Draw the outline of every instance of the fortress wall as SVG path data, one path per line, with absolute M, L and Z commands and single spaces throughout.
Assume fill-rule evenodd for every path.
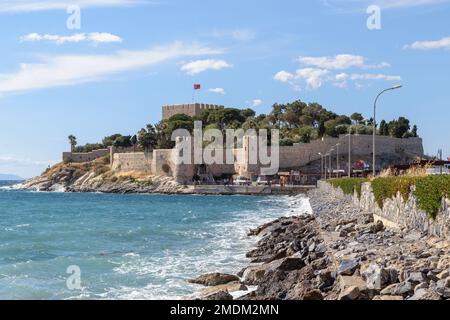
M 172 176 L 174 172 L 175 171 L 176 171 L 174 162 L 173 162 L 172 158 L 172 154 L 173 150 L 171 149 L 161 149 L 159 150 L 154 150 L 153 153 L 153 160 L 151 166 L 151 170 L 152 174 L 157 175 L 167 175 Z M 170 170 L 169 172 L 165 172 L 164 169 L 166 163 L 169 166 Z
M 152 158 L 153 158 L 152 154 L 141 152 L 137 152 L 135 153 L 118 153 L 114 154 L 113 158 L 113 162 L 112 169 L 115 171 L 127 172 L 130 171 L 140 171 L 144 172 L 151 173 L 152 162 Z
M 175 165 L 173 150 L 155 150 L 150 155 L 142 152 L 113 154 L 113 169 L 121 171 L 142 171 L 157 175 L 172 176 L 181 183 L 189 182 L 196 171 L 198 164 L 187 164 Z M 306 165 L 312 161 L 321 160 L 319 153 L 325 154 L 339 142 L 340 161 L 346 160 L 348 153 L 348 137 L 342 136 L 338 138 L 332 138 L 328 137 L 323 140 L 318 140 L 311 143 L 300 143 L 290 147 L 280 147 L 280 170 L 298 168 Z M 422 138 L 398 139 L 378 135 L 377 140 L 377 154 L 388 159 L 410 158 L 423 155 Z M 258 174 L 260 165 L 249 165 L 248 159 L 239 159 L 238 154 L 246 149 L 233 149 L 235 160 L 234 164 L 226 164 L 226 153 L 222 151 L 223 157 L 223 164 L 206 165 L 206 173 L 216 176 L 220 176 L 224 174 L 237 174 L 246 176 L 250 173 Z M 370 158 L 372 154 L 372 135 L 361 135 L 351 137 L 352 155 L 356 161 L 357 157 Z M 332 155 L 337 155 L 335 150 Z
M 336 154 L 337 149 L 333 146 L 340 142 L 339 150 L 340 156 L 344 158 L 348 157 L 349 139 L 345 135 L 338 138 L 327 137 L 323 140 L 312 141 L 310 144 L 302 143 L 296 144 L 292 147 L 280 147 L 280 168 L 289 168 L 303 166 L 312 161 L 321 160 L 319 153 L 326 154 L 332 148 L 334 148 L 333 154 Z M 378 155 L 389 154 L 396 154 L 403 157 L 423 156 L 424 152 L 421 138 L 417 138 L 401 139 L 384 136 L 376 136 L 376 151 Z M 351 136 L 351 146 L 352 156 L 372 156 L 372 136 L 368 135 Z
M 86 153 L 81 153 L 63 152 L 63 162 L 72 162 L 79 163 L 92 161 L 107 155 L 110 153 L 110 149 L 101 149 Z

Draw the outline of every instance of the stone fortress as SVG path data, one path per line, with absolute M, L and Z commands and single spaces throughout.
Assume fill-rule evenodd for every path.
M 236 162 L 232 165 L 228 164 L 198 165 L 176 164 L 175 158 L 176 153 L 173 149 L 155 150 L 151 152 L 135 152 L 117 151 L 112 148 L 108 150 L 100 150 L 87 154 L 80 154 L 64 153 L 63 157 L 65 162 L 76 162 L 91 161 L 97 157 L 103 156 L 109 152 L 111 156 L 111 165 L 113 170 L 119 172 L 127 172 L 136 171 L 157 176 L 172 176 L 178 183 L 190 184 L 194 175 L 205 175 L 211 177 L 216 177 L 237 175 L 249 178 L 260 175 L 261 165 L 251 165 L 249 159 L 249 138 L 244 136 L 242 148 L 232 150 Z M 320 175 L 322 156 L 339 143 L 340 152 L 338 161 L 341 169 L 347 170 L 349 143 L 350 145 L 352 162 L 363 160 L 370 164 L 372 157 L 372 135 L 353 135 L 349 141 L 348 136 L 332 137 L 326 137 L 320 140 L 315 140 L 310 143 L 298 143 L 291 146 L 279 146 L 279 172 L 286 172 L 296 171 L 302 173 L 315 173 Z M 425 155 L 421 138 L 399 139 L 386 136 L 377 136 L 377 170 L 396 164 L 406 164 L 417 158 Z M 163 118 L 167 119 L 176 114 L 198 115 L 209 108 L 223 108 L 222 106 L 203 104 L 187 104 L 189 105 L 166 106 L 162 108 Z M 332 168 L 336 168 L 337 149 L 332 154 Z
M 178 105 L 162 106 L 162 112 L 163 120 L 166 120 L 177 114 L 185 114 L 191 117 L 198 116 L 206 110 L 211 109 L 215 109 L 224 108 L 224 106 L 208 104 L 200 103 L 195 103 L 191 104 L 184 104 Z

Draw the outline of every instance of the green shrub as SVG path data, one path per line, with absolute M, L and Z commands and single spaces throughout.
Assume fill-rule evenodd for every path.
M 140 186 L 149 187 L 153 186 L 154 184 L 152 180 L 150 179 L 146 179 L 144 180 L 138 180 L 136 181 Z
M 369 181 L 368 179 L 362 178 L 342 178 L 338 179 L 331 179 L 327 181 L 334 187 L 337 188 L 337 187 L 341 188 L 344 193 L 345 194 L 349 195 L 353 195 L 355 190 L 356 190 L 359 198 L 361 197 L 361 190 L 362 184 Z
M 450 176 L 444 175 L 432 175 L 434 176 L 429 176 L 418 178 L 416 183 L 416 187 L 415 196 L 417 197 L 419 208 L 425 211 L 431 218 L 435 218 L 441 206 L 441 202 L 443 197 L 447 197 L 450 193 Z
M 411 187 L 414 185 L 417 178 L 413 177 L 401 176 L 403 177 L 382 177 L 374 179 L 371 184 L 375 199 L 381 209 L 383 206 L 383 204 L 386 199 L 394 198 L 399 191 L 406 202 L 409 198 Z
M 404 201 L 408 201 L 411 191 L 411 187 L 415 185 L 415 189 L 414 194 L 417 199 L 419 208 L 427 213 L 430 218 L 435 218 L 441 206 L 442 198 L 450 196 L 450 176 L 446 175 L 431 175 L 433 176 L 414 177 L 410 176 L 388 177 L 380 177 L 372 180 L 371 184 L 375 199 L 381 209 L 386 199 L 394 198 L 400 191 Z M 364 182 L 368 182 L 368 179 L 353 178 L 351 179 L 332 179 L 327 181 L 334 187 L 340 187 L 344 193 L 352 195 L 356 189 L 359 199 L 361 196 L 361 187 Z

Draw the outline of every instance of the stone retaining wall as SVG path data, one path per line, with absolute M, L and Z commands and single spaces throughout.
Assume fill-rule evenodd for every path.
M 412 189 L 409 199 L 405 201 L 399 192 L 396 197 L 384 201 L 382 210 L 377 203 L 370 183 L 364 183 L 361 190 L 361 198 L 359 199 L 356 193 L 353 196 L 345 195 L 340 188 L 335 188 L 324 181 L 318 181 L 318 188 L 332 194 L 336 197 L 351 199 L 356 206 L 367 212 L 373 213 L 375 220 L 380 220 L 388 227 L 395 229 L 409 231 L 418 231 L 446 239 L 450 239 L 450 199 L 443 199 L 440 209 L 434 220 L 429 218 L 426 212 L 422 210 L 418 207 L 418 200 L 414 195 Z

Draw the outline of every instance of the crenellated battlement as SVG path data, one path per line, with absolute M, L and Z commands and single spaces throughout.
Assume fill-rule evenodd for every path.
M 166 120 L 177 114 L 184 114 L 193 117 L 199 115 L 206 110 L 224 108 L 224 106 L 211 104 L 199 103 L 195 103 L 191 104 L 186 104 L 172 105 L 162 106 L 162 114 L 163 120 Z

